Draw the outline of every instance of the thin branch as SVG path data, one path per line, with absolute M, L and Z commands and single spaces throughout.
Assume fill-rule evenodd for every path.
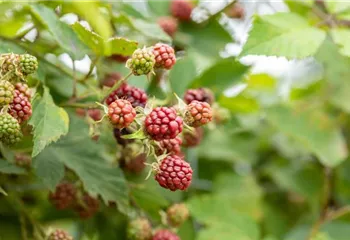
M 75 62 L 72 58 L 72 62 L 73 76 L 73 95 L 72 97 L 73 99 L 76 98 L 77 94 L 77 84 L 76 71 L 76 67 Z

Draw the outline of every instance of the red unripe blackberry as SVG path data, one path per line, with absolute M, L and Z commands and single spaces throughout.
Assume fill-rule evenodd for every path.
M 181 190 L 186 190 L 190 186 L 192 179 L 192 175 L 193 171 L 189 163 L 188 163 L 180 157 L 176 155 L 169 155 L 164 158 L 159 164 L 159 168 L 156 173 L 155 179 L 161 187 L 168 189 L 172 191 Z
M 182 139 L 179 137 L 177 137 L 173 139 L 167 139 L 159 141 L 159 149 L 156 150 L 158 150 L 157 153 L 159 155 L 166 153 L 172 153 L 176 155 L 182 154 L 181 153 L 181 149 Z
M 183 122 L 182 118 L 178 116 L 174 108 L 164 107 L 158 107 L 154 108 L 150 114 L 146 116 L 145 121 L 145 127 L 146 131 L 151 138 L 157 141 L 160 141 L 166 139 L 171 139 L 175 138 L 178 134 L 182 132 L 183 126 Z
M 153 53 L 155 57 L 155 66 L 156 68 L 160 68 L 171 69 L 174 65 L 176 62 L 176 58 L 174 50 L 172 47 L 166 44 L 161 43 L 157 43 L 153 48 Z
M 182 21 L 190 21 L 191 19 L 192 9 L 193 11 L 194 6 L 190 1 L 186 0 L 172 0 L 170 7 L 171 12 L 173 17 L 174 17 Z
M 147 159 L 147 158 L 146 154 L 140 154 L 134 157 L 125 157 L 124 155 L 120 161 L 120 167 L 126 171 L 130 173 L 137 174 L 141 173 L 144 169 L 146 167 L 145 163 Z
M 73 240 L 73 237 L 71 236 L 65 231 L 61 229 L 57 229 L 51 233 L 48 238 L 48 240 Z
M 99 200 L 90 196 L 91 195 L 85 194 L 84 194 L 81 200 L 82 202 L 75 207 L 75 211 L 79 214 L 80 218 L 85 219 L 87 219 L 91 217 L 97 213 L 99 209 Z
M 97 121 L 101 120 L 102 116 L 101 110 L 99 109 L 88 109 L 88 111 L 87 111 L 90 118 L 91 118 L 95 121 Z
M 20 153 L 16 153 L 18 154 L 15 154 L 15 164 L 18 166 L 28 168 L 31 166 L 32 160 L 31 156 L 29 155 L 24 154 Z
M 178 29 L 178 23 L 176 19 L 172 17 L 168 16 L 163 16 L 165 17 L 161 17 L 158 19 L 158 23 L 159 25 L 163 30 L 165 32 L 170 36 L 173 37 L 177 31 Z
M 125 99 L 129 101 L 135 109 L 137 106 L 143 107 L 145 106 L 148 98 L 146 92 L 143 90 L 139 88 L 131 86 L 125 83 L 124 83 L 116 90 L 111 93 L 106 100 L 106 102 L 108 105 L 118 99 Z
M 189 211 L 186 205 L 181 203 L 179 204 L 175 204 L 168 208 L 167 211 L 167 219 L 169 224 L 173 227 L 178 227 L 182 224 L 188 219 L 189 215 Z
M 169 230 L 165 229 L 161 229 L 157 231 L 154 235 L 152 239 L 153 240 L 181 240 L 179 236 Z
M 106 74 L 102 82 L 102 85 L 107 87 L 111 87 L 118 81 L 122 79 L 122 75 L 118 72 L 114 72 Z
M 129 101 L 122 99 L 117 99 L 117 100 L 111 103 L 108 107 L 108 115 L 111 123 L 117 128 L 124 128 L 129 126 L 134 120 L 136 116 L 136 112 Z
M 245 14 L 245 10 L 241 4 L 239 3 L 235 3 L 233 6 L 226 11 L 225 12 L 228 17 L 233 18 L 240 19 L 244 18 Z
M 191 132 L 187 131 L 183 133 L 183 146 L 186 147 L 193 147 L 198 146 L 201 142 L 202 141 L 204 132 L 202 128 L 200 127 L 197 128 L 196 127 L 194 132 Z
M 27 84 L 19 82 L 15 84 L 15 89 L 22 93 L 30 100 L 31 100 L 31 95 L 32 93 L 30 89 Z
M 152 238 L 152 227 L 149 221 L 145 218 L 139 218 L 132 221 L 128 224 L 127 231 L 127 236 L 129 240 L 151 240 Z
M 52 204 L 57 208 L 55 209 L 61 210 L 66 209 L 72 206 L 76 203 L 76 198 L 77 190 L 75 186 L 73 184 L 69 183 L 62 183 L 57 186 L 56 187 L 55 192 L 51 192 L 49 195 L 49 199 Z
M 193 101 L 196 100 L 200 102 L 206 102 L 210 104 L 210 105 L 213 104 L 214 100 L 214 96 L 211 90 L 206 88 L 200 88 L 196 89 L 188 89 L 185 93 L 184 97 L 184 101 L 188 104 L 189 104 Z
M 125 56 L 117 54 L 113 54 L 115 55 L 110 56 L 110 60 L 111 59 L 115 61 L 120 63 L 124 63 L 130 58 L 129 56 Z
M 205 102 L 200 102 L 195 100 L 190 103 L 187 107 L 187 109 L 185 115 L 185 122 L 190 126 L 195 127 L 199 127 L 208 123 L 212 120 L 212 112 L 211 108 L 209 104 Z
M 27 96 L 26 96 L 18 90 L 14 90 L 13 95 L 13 99 L 9 106 L 10 106 L 9 110 L 8 110 L 11 115 L 20 123 L 22 123 L 26 121 L 31 117 L 32 113 L 32 107 L 30 102 Z

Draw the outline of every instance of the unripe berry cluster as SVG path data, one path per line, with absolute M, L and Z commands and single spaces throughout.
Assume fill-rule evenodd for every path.
M 32 116 L 31 95 L 30 90 L 25 82 L 28 75 L 32 74 L 38 69 L 38 63 L 36 57 L 26 54 L 21 55 L 10 53 L 0 55 L 0 106 L 1 110 L 0 117 L 0 141 L 7 145 L 13 145 L 21 141 L 22 135 L 20 124 L 25 122 Z

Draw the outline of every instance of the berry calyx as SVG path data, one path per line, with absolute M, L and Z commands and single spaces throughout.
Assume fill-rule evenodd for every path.
M 122 79 L 122 75 L 118 72 L 114 72 L 106 74 L 102 82 L 102 85 L 107 87 L 111 87 L 118 81 Z
M 151 240 L 152 238 L 152 227 L 149 221 L 145 218 L 139 218 L 129 222 L 127 229 L 127 236 L 129 240 Z
M 1 80 L 0 83 L 0 107 L 2 107 L 8 105 L 12 102 L 13 98 L 13 94 L 15 87 L 9 82 L 5 80 Z
M 106 102 L 108 105 L 118 99 L 125 99 L 129 101 L 132 105 L 135 108 L 139 106 L 141 107 L 145 107 L 148 98 L 146 92 L 143 90 L 139 88 L 131 86 L 125 83 L 123 83 L 120 87 L 111 93 L 106 100 Z
M 172 17 L 168 16 L 163 16 L 165 17 L 160 17 L 157 22 L 158 22 L 159 26 L 163 29 L 163 31 L 167 33 L 169 36 L 174 37 L 174 36 L 178 29 L 178 23 L 176 19 Z
M 155 66 L 156 68 L 160 68 L 171 69 L 174 65 L 176 62 L 176 58 L 174 50 L 172 47 L 166 44 L 161 43 L 157 43 L 153 48 L 153 53 L 155 57 Z
M 152 49 L 148 49 L 144 48 L 145 49 L 138 49 L 134 51 L 131 58 L 127 60 L 126 65 L 131 71 L 132 69 L 132 73 L 137 76 L 142 75 L 146 75 L 153 71 L 153 69 L 155 62 L 155 57 L 153 53 L 152 54 Z
M 157 231 L 154 235 L 152 239 L 153 240 L 180 240 L 180 237 L 176 234 L 170 231 L 170 230 L 165 229 L 161 229 Z
M 61 210 L 66 209 L 73 206 L 75 204 L 76 200 L 77 189 L 76 188 L 73 184 L 69 183 L 62 183 L 57 186 L 56 187 L 55 192 L 51 192 L 49 195 L 49 199 L 51 203 L 55 206 L 56 209 Z
M 82 198 L 81 201 L 81 203 L 76 206 L 75 209 L 75 210 L 82 219 L 87 219 L 91 217 L 96 214 L 99 209 L 99 200 L 95 198 L 94 198 L 89 195 L 85 193 Z
M 189 211 L 186 205 L 184 204 L 175 204 L 173 205 L 167 209 L 167 219 L 169 224 L 173 227 L 178 227 L 182 224 L 188 219 L 189 215 Z
M 111 123 L 117 128 L 124 128 L 129 126 L 134 120 L 136 116 L 136 112 L 129 101 L 122 99 L 117 99 L 117 100 L 111 103 L 108 107 L 108 115 Z
M 51 233 L 48 238 L 48 240 L 73 240 L 73 237 L 70 235 L 65 231 L 61 229 L 57 229 Z
M 190 126 L 195 127 L 199 127 L 208 123 L 212 120 L 212 111 L 210 105 L 206 102 L 200 102 L 195 100 L 190 103 L 187 107 L 187 109 L 185 115 L 185 122 Z
M 159 141 L 159 147 L 157 150 L 157 155 L 160 155 L 166 153 L 171 153 L 177 155 L 181 154 L 181 149 L 182 139 L 179 137 L 177 137 L 173 139 L 167 139 Z
M 190 21 L 191 19 L 192 9 L 193 11 L 194 6 L 190 1 L 186 0 L 174 0 L 171 2 L 170 9 L 173 17 L 174 17 L 182 21 Z
M 15 84 L 15 89 L 19 91 L 19 92 L 24 94 L 30 101 L 31 97 L 31 91 L 28 86 L 28 85 L 24 83 L 19 82 Z
M 171 139 L 175 138 L 178 134 L 182 132 L 183 126 L 183 122 L 182 118 L 178 116 L 174 108 L 164 107 L 158 107 L 153 109 L 150 114 L 146 116 L 145 121 L 145 127 L 146 131 L 151 138 L 157 141 L 160 141 L 166 139 Z
M 203 138 L 203 129 L 200 127 L 194 129 L 194 132 L 186 131 L 183 134 L 183 146 L 186 147 L 194 147 L 198 146 L 201 142 Z
M 29 54 L 22 54 L 24 55 L 20 55 L 19 64 L 21 73 L 24 75 L 29 75 L 33 73 L 37 70 L 38 66 L 38 62 L 36 57 Z
M 4 54 L 0 55 L 1 73 L 1 75 L 6 76 L 4 75 L 9 76 L 9 79 L 17 74 L 17 68 L 19 64 L 19 62 L 20 56 L 17 54 L 11 53 L 9 54 Z
M 172 191 L 181 190 L 186 190 L 190 185 L 192 180 L 192 176 L 193 172 L 190 164 L 185 161 L 180 157 L 176 155 L 170 155 L 163 158 L 159 164 L 155 177 L 155 179 L 161 187 L 168 189 Z
M 32 113 L 32 107 L 30 102 L 27 96 L 24 95 L 24 94 L 17 90 L 14 90 L 13 95 L 13 100 L 10 104 L 9 112 L 20 124 L 26 121 L 31 117 Z
M 188 89 L 185 93 L 184 97 L 184 101 L 188 104 L 195 100 L 201 102 L 206 102 L 212 105 L 214 101 L 214 96 L 211 90 L 207 88 L 200 88 L 196 89 Z
M 18 121 L 9 114 L 5 113 L 6 114 L 0 114 L 0 141 L 7 145 L 13 145 L 21 141 L 23 136 L 21 132 L 21 129 L 19 124 Z

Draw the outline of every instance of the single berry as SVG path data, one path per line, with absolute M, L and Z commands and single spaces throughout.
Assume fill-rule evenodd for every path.
M 203 138 L 203 129 L 200 127 L 196 128 L 195 128 L 194 132 L 187 131 L 183 133 L 183 146 L 186 147 L 193 147 L 198 146 L 201 142 Z
M 136 116 L 136 112 L 129 101 L 122 99 L 117 99 L 117 100 L 111 103 L 108 107 L 108 112 L 109 118 L 114 127 L 119 128 L 124 128 L 129 126 L 134 120 Z
M 31 156 L 26 154 L 18 153 L 16 154 L 15 155 L 15 164 L 18 166 L 28 168 L 31 166 L 32 160 Z
M 19 63 L 20 56 L 18 54 L 14 54 L 13 53 L 9 54 L 4 54 L 0 55 L 1 73 L 1 75 L 5 75 L 11 77 L 15 75 L 16 75 L 17 70 Z
M 49 236 L 48 240 L 73 240 L 73 237 L 71 236 L 65 231 L 61 229 L 56 229 L 56 230 L 52 232 Z
M 169 155 L 164 158 L 160 163 L 155 176 L 156 181 L 164 188 L 169 189 L 172 191 L 181 190 L 186 190 L 189 186 L 191 184 L 192 176 L 193 171 L 189 163 L 188 163 L 180 157 L 176 155 Z
M 133 133 L 126 128 L 121 129 L 117 128 L 114 128 L 114 136 L 116 140 L 120 145 L 125 146 L 135 141 L 132 139 L 125 139 L 121 136 L 126 135 Z
M 180 237 L 176 234 L 170 231 L 170 230 L 165 229 L 161 229 L 157 231 L 154 235 L 152 239 L 153 240 L 180 240 Z
M 120 63 L 124 63 L 130 58 L 129 56 L 125 56 L 117 54 L 113 54 L 115 55 L 110 56 L 110 60 L 111 59 L 115 61 Z
M 21 71 L 23 75 L 29 75 L 33 73 L 37 70 L 38 66 L 38 62 L 36 57 L 29 54 L 22 54 L 24 55 L 20 55 L 20 62 L 19 60 L 20 71 Z
M 152 52 L 152 49 L 148 49 L 144 48 L 145 49 L 139 49 L 135 50 L 131 58 L 127 60 L 126 64 L 129 69 L 132 70 L 133 74 L 137 76 L 142 75 L 146 75 L 152 72 L 155 62 L 155 57 Z
M 116 90 L 111 93 L 106 100 L 106 102 L 108 105 L 118 99 L 125 99 L 129 101 L 132 105 L 135 108 L 139 106 L 141 107 L 145 107 L 147 100 L 147 95 L 145 91 L 139 88 L 131 86 L 125 83 L 124 83 Z
M 129 240 L 151 240 L 152 238 L 152 227 L 149 221 L 145 218 L 139 218 L 129 222 L 127 229 L 127 236 Z
M 233 6 L 226 11 L 225 12 L 228 17 L 238 19 L 243 19 L 245 16 L 245 10 L 241 4 L 239 3 L 235 3 Z
M 195 127 L 199 127 L 208 123 L 212 120 L 212 112 L 211 108 L 209 104 L 205 102 L 200 102 L 195 100 L 190 103 L 187 107 L 187 109 L 185 115 L 185 122 L 190 126 Z
M 76 202 L 76 198 L 77 190 L 75 186 L 73 184 L 69 183 L 62 183 L 57 186 L 56 187 L 55 192 L 51 192 L 49 195 L 49 199 L 51 203 L 55 206 L 56 209 L 61 210 L 66 209 L 73 206 Z
M 94 121 L 98 121 L 101 120 L 102 116 L 101 110 L 99 109 L 88 109 L 87 114 L 88 112 L 89 117 L 93 119 Z
M 175 204 L 173 205 L 167 209 L 167 219 L 169 224 L 173 227 L 178 227 L 182 224 L 188 219 L 189 215 L 189 211 L 186 205 L 184 204 Z
M 5 113 L 7 114 L 0 114 L 0 141 L 6 144 L 7 145 L 13 145 L 21 141 L 23 136 L 21 132 L 21 129 L 19 124 L 18 121 L 9 114 Z
M 145 127 L 146 131 L 151 138 L 157 141 L 167 139 L 171 139 L 175 138 L 178 134 L 182 132 L 183 126 L 183 122 L 182 118 L 178 116 L 174 108 L 164 107 L 158 107 L 153 109 L 151 113 L 145 117 Z
M 15 89 L 19 91 L 19 92 L 24 94 L 30 101 L 31 97 L 31 91 L 28 86 L 28 85 L 24 83 L 19 82 L 15 84 Z
M 167 33 L 169 36 L 174 37 L 174 36 L 178 29 L 178 23 L 176 19 L 172 17 L 169 16 L 159 17 L 158 22 L 159 26 L 163 29 L 163 31 Z
M 182 139 L 179 137 L 177 137 L 173 139 L 167 139 L 159 141 L 159 147 L 157 153 L 157 155 L 160 155 L 166 153 L 171 153 L 177 155 L 181 154 L 181 149 Z
M 26 121 L 31 117 L 32 113 L 32 107 L 30 102 L 27 96 L 24 95 L 24 94 L 17 90 L 14 90 L 13 95 L 13 101 L 10 103 L 9 112 L 20 124 Z
M 206 102 L 212 105 L 214 101 L 214 96 L 211 90 L 206 88 L 200 88 L 196 89 L 188 89 L 185 94 L 184 97 L 185 102 L 188 104 L 195 100 L 201 102 Z
M 120 161 L 120 167 L 130 173 L 137 174 L 141 173 L 144 169 L 146 167 L 145 163 L 147 158 L 146 159 L 147 155 L 142 153 L 134 157 L 127 157 L 123 156 Z
M 84 194 L 81 200 L 82 203 L 78 204 L 75 208 L 75 211 L 79 214 L 80 218 L 85 219 L 87 219 L 96 214 L 99 209 L 99 200 L 90 196 L 91 195 L 85 194 Z
M 15 87 L 9 82 L 5 80 L 1 80 L 0 83 L 0 107 L 2 107 L 8 105 L 12 102 L 13 98 L 13 94 Z
M 170 7 L 171 12 L 173 17 L 174 17 L 182 21 L 190 21 L 193 8 L 194 8 L 193 4 L 190 1 L 186 0 L 172 0 Z
M 176 62 L 176 58 L 175 53 L 173 48 L 166 44 L 161 43 L 157 43 L 153 48 L 153 53 L 155 57 L 155 66 L 156 68 L 160 68 L 171 69 L 174 65 Z
M 102 85 L 107 87 L 111 87 L 118 81 L 122 79 L 122 75 L 118 72 L 114 72 L 106 74 L 102 82 Z

